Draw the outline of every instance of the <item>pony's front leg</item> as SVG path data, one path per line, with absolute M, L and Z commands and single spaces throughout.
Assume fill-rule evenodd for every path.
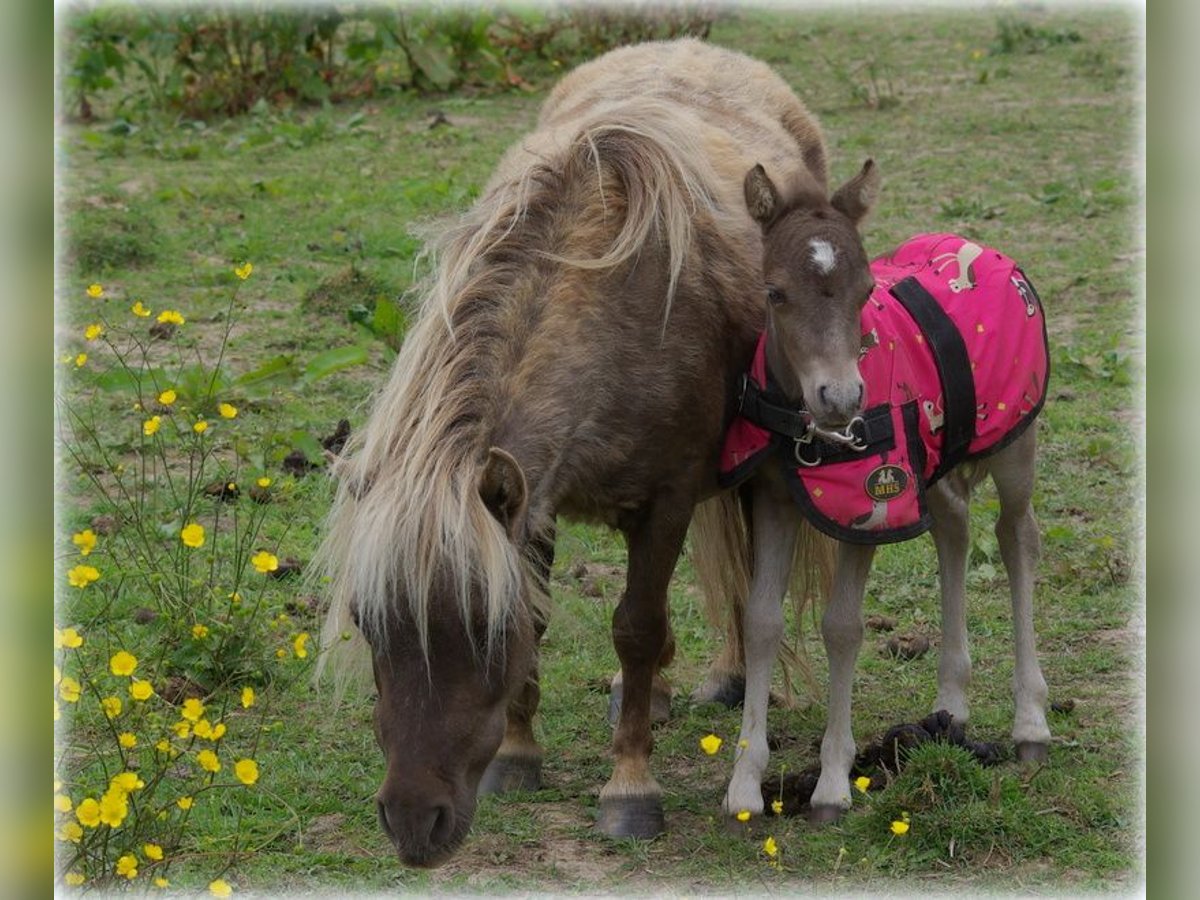
M 771 678 L 784 628 L 782 601 L 788 585 L 798 529 L 797 509 L 789 498 L 783 485 L 771 485 L 761 476 L 754 486 L 753 503 L 754 568 L 751 589 L 743 615 L 745 658 L 745 689 L 742 724 L 733 774 L 723 804 L 724 813 L 733 816 L 745 810 L 756 816 L 764 811 L 761 789 L 762 777 L 769 760 L 766 725 Z
M 671 651 L 667 601 L 668 584 L 685 537 L 691 513 L 691 506 L 658 500 L 650 511 L 623 525 L 629 550 L 626 592 L 613 614 L 613 640 L 622 668 L 623 695 L 613 741 L 614 767 L 612 776 L 600 793 L 598 829 L 611 837 L 653 838 L 664 831 L 662 790 L 650 772 L 649 760 L 653 745 L 651 730 L 651 698 L 653 677 Z
M 504 739 L 484 773 L 477 791 L 478 795 L 538 790 L 541 786 L 543 752 L 533 733 L 533 723 L 540 701 L 540 690 L 538 664 L 536 658 L 528 679 L 509 703 Z M 530 550 L 535 573 L 540 580 L 542 589 L 548 591 L 550 570 L 553 562 L 555 532 L 551 530 L 532 543 Z M 547 624 L 543 608 L 534 608 L 535 638 L 539 645 Z
M 851 697 L 855 666 L 863 635 L 861 610 L 863 594 L 874 553 L 874 546 L 840 543 L 831 597 L 822 619 L 822 633 L 829 664 L 829 698 L 826 728 L 821 747 L 821 772 L 812 796 L 810 818 L 815 822 L 827 822 L 838 818 L 851 804 L 849 775 L 856 751 L 851 725 Z

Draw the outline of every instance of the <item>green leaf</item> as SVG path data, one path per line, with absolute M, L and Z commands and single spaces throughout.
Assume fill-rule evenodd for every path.
M 324 449 L 317 439 L 307 432 L 295 429 L 291 434 L 291 445 L 303 453 L 310 463 L 321 464 L 324 458 Z
M 368 358 L 366 350 L 362 346 L 352 345 L 332 349 L 319 354 L 310 360 L 304 368 L 301 378 L 304 382 L 310 382 L 318 380 L 342 369 L 365 363 Z
M 455 82 L 457 76 L 449 61 L 449 55 L 445 49 L 428 43 L 421 43 L 412 47 L 412 58 L 417 67 L 423 75 L 439 89 L 446 90 Z
M 292 383 L 298 379 L 301 374 L 291 355 L 279 355 L 269 360 L 258 368 L 240 376 L 233 382 L 234 386 L 243 389 L 248 393 L 268 391 L 274 387 Z

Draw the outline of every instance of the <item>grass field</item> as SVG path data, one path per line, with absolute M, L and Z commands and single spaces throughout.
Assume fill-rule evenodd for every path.
M 854 892 L 1131 890 L 1140 883 L 1142 750 L 1140 510 L 1142 201 L 1137 144 L 1143 87 L 1137 23 L 1124 11 L 882 12 L 870 14 L 728 11 L 710 37 L 772 63 L 822 121 L 839 184 L 872 155 L 884 173 L 884 197 L 864 236 L 873 255 L 922 230 L 953 230 L 1004 249 L 1035 279 L 1050 320 L 1053 378 L 1040 430 L 1040 479 L 1035 502 L 1044 538 L 1036 607 L 1040 656 L 1054 703 L 1074 702 L 1072 711 L 1051 713 L 1053 740 L 1048 767 L 979 769 L 946 750 L 924 755 L 918 771 L 860 802 L 839 825 L 818 830 L 786 816 L 772 823 L 779 864 L 769 865 L 760 840 L 728 834 L 718 813 L 732 758 L 702 754 L 697 740 L 710 732 L 736 739 L 741 712 L 686 703 L 712 652 L 685 557 L 672 584 L 672 623 L 679 642 L 672 721 L 656 729 L 655 773 L 666 792 L 668 834 L 653 842 L 610 841 L 592 829 L 597 793 L 609 773 L 606 679 L 617 669 L 607 627 L 623 582 L 624 546 L 603 529 L 563 524 L 552 583 L 556 612 L 544 641 L 540 737 L 547 751 L 543 791 L 482 802 L 470 839 L 451 863 L 431 873 L 401 869 L 375 819 L 373 796 L 384 771 L 364 697 L 337 707 L 310 683 L 312 656 L 206 673 L 212 688 L 252 681 L 260 699 L 252 711 L 228 710 L 231 733 L 243 722 L 262 775 L 252 788 L 199 801 L 168 852 L 173 887 L 203 887 L 219 872 L 240 891 L 282 895 L 326 891 L 633 893 L 848 891 Z M 198 127 L 149 123 L 134 131 L 65 124 L 58 133 L 61 266 L 57 326 L 60 420 L 67 445 L 57 474 L 61 599 L 56 623 L 165 665 L 174 658 L 134 612 L 161 596 L 149 571 L 113 573 L 105 539 L 89 558 L 105 575 L 82 592 L 67 586 L 65 571 L 78 562 L 70 536 L 112 510 L 116 467 L 145 465 L 147 442 L 130 438 L 150 409 L 129 412 L 137 396 L 111 352 L 81 336 L 98 314 L 86 286 L 103 284 L 112 333 L 149 324 L 126 313 L 132 302 L 184 311 L 187 321 L 170 340 L 148 343 L 148 364 L 186 388 L 192 363 L 222 358 L 221 397 L 240 410 L 227 424 L 209 407 L 216 451 L 207 461 L 218 480 L 271 477 L 274 503 L 256 507 L 243 495 L 218 516 L 213 498 L 188 492 L 186 505 L 240 565 L 259 546 L 304 562 L 312 556 L 331 489 L 322 474 L 289 475 L 280 467 L 290 450 L 308 451 L 344 417 L 359 426 L 368 394 L 384 377 L 394 352 L 362 323 L 380 296 L 397 300 L 410 283 L 420 242 L 412 228 L 468 206 L 504 149 L 531 126 L 549 81 L 533 92 L 381 101 L 314 111 L 264 113 Z M 1011 722 L 1011 636 L 1006 585 L 992 529 L 998 503 L 989 487 L 975 501 L 971 549 L 972 737 L 1006 741 Z M 860 743 L 927 712 L 935 692 L 936 652 L 902 663 L 880 654 L 869 636 L 857 669 L 855 735 Z M 865 611 L 897 617 L 900 631 L 938 638 L 936 563 L 928 538 L 879 552 Z M 243 590 L 255 612 L 243 638 L 266 658 L 319 626 L 296 582 L 213 571 L 204 589 Z M 820 702 L 772 710 L 773 771 L 811 766 L 825 719 Z M 57 774 L 69 786 L 83 780 L 110 725 L 86 695 L 60 738 Z M 161 487 L 143 502 L 145 547 L 171 544 L 184 518 L 162 483 L 186 455 L 174 445 L 147 478 Z M 911 832 L 894 838 L 887 825 L 902 810 L 912 812 Z M 203 624 L 189 610 L 159 609 L 161 621 Z M 824 654 L 806 622 L 807 642 L 821 683 Z M 232 268 L 248 259 L 255 270 L 243 283 Z M 221 428 L 236 421 L 237 436 L 222 445 Z M 450 123 L 430 128 L 434 106 Z

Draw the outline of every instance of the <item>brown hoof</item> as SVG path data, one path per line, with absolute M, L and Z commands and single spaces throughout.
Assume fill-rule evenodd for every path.
M 662 724 L 670 720 L 670 693 L 654 688 L 651 694 L 650 717 L 652 725 Z M 616 727 L 619 720 L 623 694 L 623 686 L 618 683 L 613 685 L 610 691 L 607 719 L 611 727 Z
M 1018 762 L 1024 763 L 1028 762 L 1042 764 L 1048 763 L 1048 744 L 1044 742 L 1025 741 L 1016 743 L 1016 755 Z
M 727 708 L 732 709 L 741 707 L 744 701 L 745 687 L 745 681 L 743 677 L 738 675 L 725 675 L 719 681 L 713 682 L 707 681 L 694 691 L 691 699 L 695 704 L 719 703 Z
M 532 757 L 496 757 L 489 764 L 482 777 L 477 792 L 478 796 L 489 794 L 501 794 L 519 791 L 535 791 L 540 789 L 542 785 L 541 773 L 542 763 L 540 758 Z
M 814 805 L 810 807 L 807 817 L 810 824 L 817 825 L 824 825 L 833 823 L 837 821 L 842 817 L 846 810 L 839 806 L 835 805 Z
M 610 837 L 617 838 L 633 837 L 643 839 L 651 839 L 665 833 L 665 821 L 661 799 L 657 797 L 619 797 L 605 800 L 601 798 L 597 827 L 603 833 Z

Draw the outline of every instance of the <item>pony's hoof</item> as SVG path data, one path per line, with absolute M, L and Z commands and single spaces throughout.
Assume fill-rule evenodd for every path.
M 842 817 L 846 810 L 839 806 L 828 804 L 822 804 L 820 805 L 814 805 L 810 807 L 807 818 L 810 824 L 817 825 L 824 825 L 833 823 L 837 821 Z
M 692 701 L 697 704 L 714 703 L 719 703 L 730 709 L 741 707 L 744 701 L 745 687 L 744 677 L 736 675 L 726 675 L 714 680 L 708 680 L 697 688 L 692 695 Z
M 1022 741 L 1016 744 L 1016 753 L 1017 761 L 1021 763 L 1029 762 L 1033 763 L 1044 764 L 1048 762 L 1048 742 Z
M 597 827 L 605 835 L 615 838 L 633 837 L 643 839 L 651 839 L 665 833 L 665 821 L 661 799 L 657 797 L 618 797 L 607 799 L 601 799 Z
M 500 794 L 518 791 L 535 791 L 540 789 L 542 784 L 541 774 L 542 762 L 540 758 L 532 757 L 496 757 L 488 765 L 481 779 L 477 793 L 480 796 L 487 794 Z
M 656 688 L 651 691 L 650 719 L 652 725 L 666 723 L 670 718 L 670 693 Z M 607 718 L 610 725 L 615 728 L 619 720 L 623 694 L 623 686 L 619 683 L 614 683 L 610 692 Z

